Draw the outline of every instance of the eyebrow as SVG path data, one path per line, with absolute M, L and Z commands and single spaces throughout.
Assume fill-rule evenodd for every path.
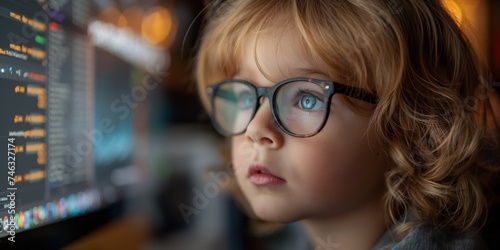
M 304 76 L 312 76 L 310 75 L 322 76 L 319 78 L 324 78 L 324 80 L 334 81 L 333 80 L 335 79 L 327 79 L 329 78 L 325 73 L 314 69 L 306 68 L 300 68 L 293 71 L 297 72 L 301 72 L 300 73 L 299 77 Z
M 272 81 L 268 79 L 270 81 L 275 84 L 286 79 L 301 77 L 312 78 L 324 80 L 329 81 L 336 81 L 333 79 L 329 79 L 329 77 L 324 73 L 320 71 L 310 68 L 296 68 L 298 69 L 293 69 L 288 71 L 294 73 L 284 78 Z M 239 69 L 233 77 L 233 78 L 237 78 L 243 80 L 248 80 L 248 81 L 253 83 L 254 84 L 259 85 L 258 82 L 252 81 L 249 80 L 253 80 L 255 74 L 250 74 L 255 72 L 248 72 L 250 77 L 247 77 L 251 79 L 244 79 L 245 74 L 242 73 L 248 73 L 243 70 Z

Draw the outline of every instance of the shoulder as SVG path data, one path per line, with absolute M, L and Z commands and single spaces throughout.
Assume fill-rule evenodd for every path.
M 386 232 L 372 250 L 386 249 L 395 250 L 410 250 L 414 249 L 439 250 L 443 249 L 454 250 L 479 250 L 488 249 L 480 234 L 467 233 L 459 235 L 446 232 L 440 231 L 431 226 L 425 225 L 416 227 L 410 230 L 409 234 L 398 243 L 393 240 L 389 231 Z

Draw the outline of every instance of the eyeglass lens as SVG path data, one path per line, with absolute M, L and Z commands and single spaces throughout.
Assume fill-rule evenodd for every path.
M 276 118 L 283 128 L 294 134 L 301 135 L 306 135 L 316 132 L 322 124 L 325 118 L 327 110 L 327 100 L 320 85 L 309 82 L 295 81 L 284 84 L 276 90 L 273 100 L 271 100 Z M 239 134 L 245 131 L 252 119 L 257 107 L 257 94 L 254 88 L 246 84 L 236 81 L 232 82 L 231 81 L 221 84 L 214 94 L 214 115 L 215 121 L 222 130 L 227 134 L 232 135 Z

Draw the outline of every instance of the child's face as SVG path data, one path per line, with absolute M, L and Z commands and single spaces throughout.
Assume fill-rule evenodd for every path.
M 236 178 L 243 192 L 257 216 L 265 220 L 287 222 L 311 218 L 322 218 L 334 216 L 340 213 L 354 209 L 381 197 L 384 191 L 384 173 L 387 168 L 387 160 L 376 141 L 372 132 L 367 132 L 369 117 L 360 115 L 351 110 L 343 101 L 339 93 L 332 98 L 330 115 L 326 124 L 319 134 L 308 138 L 296 138 L 283 133 L 273 119 L 269 104 L 269 100 L 265 99 L 244 134 L 232 138 L 232 155 Z M 298 46 L 293 36 L 289 35 L 279 38 L 269 35 L 260 37 L 256 50 L 258 60 L 269 80 L 259 70 L 254 59 L 254 48 L 248 45 L 240 63 L 240 70 L 234 78 L 246 80 L 257 86 L 269 87 L 282 80 L 294 77 L 304 77 L 336 81 L 317 72 Z

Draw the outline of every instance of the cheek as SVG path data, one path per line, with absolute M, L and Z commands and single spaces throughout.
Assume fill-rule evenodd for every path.
M 300 192 L 300 197 L 308 197 L 307 204 L 314 204 L 320 213 L 331 211 L 344 211 L 352 208 L 366 201 L 380 196 L 384 189 L 384 178 L 382 161 L 376 158 L 363 156 L 360 149 L 359 155 L 348 152 L 351 149 L 345 145 L 337 147 L 333 145 L 321 154 L 312 150 L 302 150 L 302 156 L 309 156 L 310 160 L 297 165 L 296 174 L 297 192 Z M 359 147 L 351 148 L 359 150 Z
M 237 177 L 240 176 L 243 170 L 242 166 L 250 164 L 253 159 L 255 153 L 252 149 L 250 144 L 244 142 L 244 136 L 234 136 L 231 140 L 231 152 L 233 171 L 235 171 L 235 174 Z
M 322 199 L 328 203 L 346 202 L 352 204 L 380 194 L 385 187 L 384 174 L 387 166 L 385 157 L 377 153 L 378 146 L 374 142 L 373 135 L 365 133 L 367 126 L 364 120 L 348 123 L 329 123 L 318 137 L 314 137 L 309 140 L 304 140 L 295 150 L 297 159 L 302 159 L 295 174 L 306 190 L 317 200 Z M 344 121 L 349 120 L 344 117 Z
M 299 163 L 296 170 L 299 171 L 298 178 L 309 187 L 316 189 L 313 191 L 336 193 L 340 192 L 351 183 L 356 181 L 359 176 L 355 166 L 355 160 L 350 157 L 346 147 L 338 147 L 330 144 L 320 150 L 314 150 L 310 147 L 306 147 L 301 150 L 297 150 L 296 157 L 307 156 L 305 160 Z

